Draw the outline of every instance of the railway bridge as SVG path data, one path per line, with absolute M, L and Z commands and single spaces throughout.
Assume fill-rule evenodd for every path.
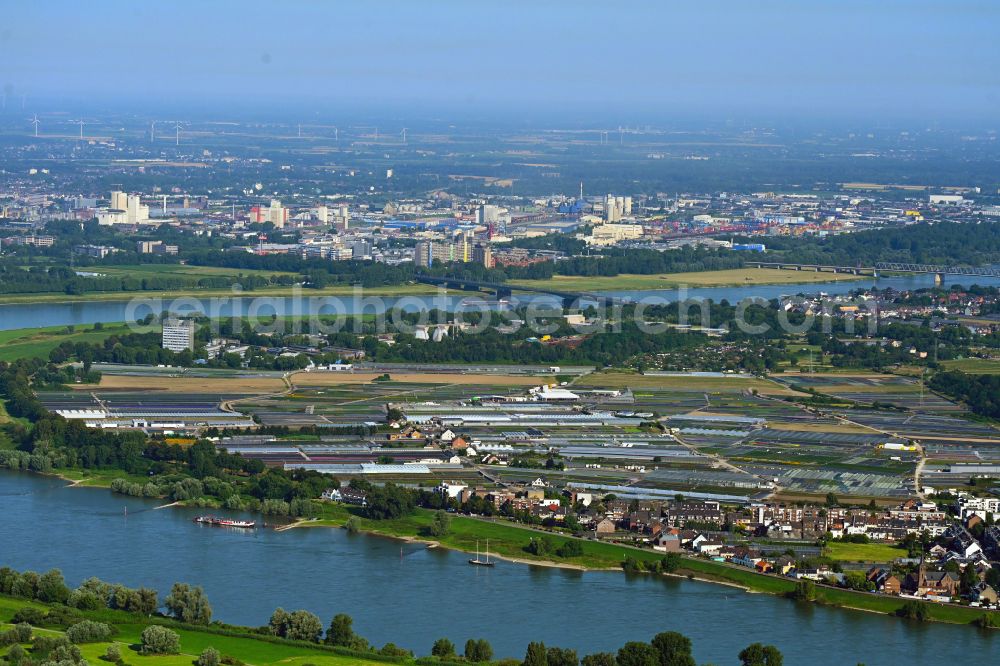
M 789 270 L 797 270 L 838 273 L 847 273 L 857 275 L 871 275 L 876 278 L 882 273 L 898 273 L 931 274 L 935 275 L 935 284 L 939 285 L 943 284 L 947 276 L 1000 277 L 1000 269 L 989 267 L 948 266 L 893 262 L 879 262 L 870 267 L 812 264 L 801 264 L 785 262 L 746 262 L 748 266 L 759 268 L 767 268 Z

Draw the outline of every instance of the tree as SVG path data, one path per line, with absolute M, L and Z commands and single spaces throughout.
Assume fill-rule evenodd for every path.
M 521 666 L 548 666 L 547 657 L 547 651 L 543 642 L 530 642 L 527 647 L 525 657 Z
M 444 511 L 440 510 L 435 512 L 429 531 L 432 537 L 442 537 L 446 535 L 450 532 L 450 524 L 451 520 L 449 515 Z
M 586 655 L 581 661 L 581 666 L 617 666 L 615 655 L 605 652 L 600 652 L 589 655 Z
M 268 628 L 271 633 L 276 636 L 283 636 L 290 618 L 290 614 L 279 606 L 272 614 L 268 624 Z
M 457 656 L 455 646 L 453 642 L 446 638 L 440 638 L 432 645 L 431 655 L 443 659 L 453 658 Z
M 783 662 L 783 656 L 774 646 L 758 643 L 754 643 L 741 651 L 738 656 L 741 661 L 742 666 L 782 666 Z
M 960 583 L 962 594 L 969 594 L 980 582 L 979 576 L 975 567 L 968 563 L 961 574 Z
M 337 646 L 348 647 L 352 646 L 355 641 L 355 634 L 353 630 L 353 619 L 348 614 L 337 614 L 332 620 L 328 629 L 325 641 L 326 644 Z
M 649 644 L 635 641 L 625 643 L 619 650 L 617 654 L 617 662 L 618 666 L 659 666 L 660 662 L 660 655 L 656 648 Z
M 212 610 L 204 591 L 200 586 L 193 587 L 183 583 L 174 583 L 170 593 L 164 601 L 165 606 L 175 618 L 185 623 L 198 624 L 209 624 L 211 620 Z
M 48 603 L 58 603 L 63 604 L 69 599 L 70 591 L 65 582 L 63 575 L 59 569 L 53 569 L 39 576 L 36 595 L 38 600 Z
M 575 650 L 555 647 L 550 647 L 547 652 L 547 666 L 578 666 L 579 661 Z
M 178 633 L 158 625 L 152 625 L 144 629 L 141 635 L 141 647 L 140 652 L 143 654 L 178 654 L 180 645 Z
M 924 621 L 928 619 L 929 614 L 927 604 L 915 600 L 911 600 L 904 603 L 896 612 L 897 616 L 920 621 Z
M 467 661 L 478 663 L 481 662 L 487 662 L 491 660 L 493 656 L 493 652 L 492 647 L 488 641 L 484 639 L 469 639 L 465 645 L 464 655 Z
M 291 640 L 300 640 L 318 643 L 323 633 L 323 627 L 321 621 L 316 615 L 304 610 L 300 610 L 290 613 L 279 607 L 271 616 L 268 627 L 272 634 Z
M 692 646 L 690 639 L 677 632 L 663 632 L 656 635 L 651 641 L 652 645 L 659 653 L 661 666 L 695 666 L 696 663 L 691 652 Z
M 804 580 L 797 583 L 796 587 L 790 594 L 791 598 L 798 600 L 813 601 L 816 599 L 816 586 L 814 581 Z

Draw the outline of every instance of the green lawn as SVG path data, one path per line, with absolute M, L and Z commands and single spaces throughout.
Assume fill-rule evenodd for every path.
M 128 327 L 123 324 L 106 324 L 102 330 L 94 330 L 93 325 L 76 325 L 71 333 L 67 326 L 60 326 L 0 331 L 0 361 L 9 361 L 32 357 L 47 358 L 50 351 L 64 342 L 100 342 L 113 334 L 123 334 L 128 332 Z
M 860 544 L 836 542 L 830 542 L 823 551 L 824 555 L 838 561 L 847 562 L 872 562 L 885 563 L 907 555 L 907 550 L 887 544 L 872 543 L 868 544 Z

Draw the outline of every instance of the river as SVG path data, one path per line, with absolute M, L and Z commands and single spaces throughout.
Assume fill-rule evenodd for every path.
M 188 298 L 150 300 L 139 291 L 129 300 L 26 303 L 0 305 L 0 331 L 45 326 L 81 325 L 102 322 L 134 321 L 150 313 L 158 314 L 165 308 L 180 314 L 196 311 L 222 317 L 252 313 L 259 316 L 286 315 L 308 316 L 318 310 L 324 314 L 356 314 L 362 312 L 384 312 L 398 306 L 406 310 L 437 308 L 453 310 L 463 301 L 462 293 L 451 291 L 445 296 L 366 297 L 358 300 L 351 296 L 329 297 L 311 297 L 306 289 L 302 298 L 255 296 L 250 292 L 232 300 Z M 607 295 L 633 299 L 655 299 L 672 302 L 682 298 L 728 300 L 734 303 L 746 298 L 778 298 L 784 295 L 825 293 L 836 295 L 871 286 L 890 287 L 901 290 L 933 287 L 933 275 L 914 275 L 910 276 L 820 283 L 693 288 L 682 291 L 676 289 L 603 292 Z M 1000 286 L 1000 279 L 981 277 L 953 277 L 951 284 Z M 559 300 L 552 297 L 528 297 L 518 294 L 520 302 L 535 299 Z
M 107 490 L 68 487 L 61 479 L 0 471 L 0 565 L 39 571 L 60 567 L 72 586 L 91 575 L 132 586 L 150 586 L 165 595 L 174 581 L 203 585 L 219 620 L 246 625 L 264 625 L 275 608 L 311 610 L 327 623 L 334 614 L 345 611 L 354 618 L 356 631 L 378 645 L 391 641 L 426 655 L 436 637 L 448 637 L 461 648 L 467 638 L 485 637 L 499 656 L 521 657 L 529 640 L 576 649 L 581 655 L 596 651 L 614 651 L 628 640 L 649 640 L 656 632 L 674 630 L 691 637 L 698 663 L 733 664 L 740 649 L 755 641 L 777 645 L 789 666 L 879 666 L 939 664 L 947 657 L 974 664 L 995 663 L 1000 652 L 1000 633 L 959 626 L 916 623 L 858 611 L 828 608 L 696 581 L 608 572 L 580 572 L 500 562 L 495 568 L 469 567 L 464 554 L 373 536 L 347 534 L 344 530 L 319 528 L 237 531 L 202 526 L 192 521 L 198 510 L 178 508 L 154 509 L 158 502 L 113 495 Z

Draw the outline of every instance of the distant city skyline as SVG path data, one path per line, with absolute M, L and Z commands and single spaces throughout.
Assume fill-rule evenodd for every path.
M 989 120 L 1000 102 L 1000 51 L 995 45 L 1000 9 L 995 3 L 894 0 L 825 2 L 707 0 L 699 3 L 607 2 L 546 3 L 444 0 L 435 2 L 201 2 L 142 3 L 108 0 L 79 4 L 60 1 L 45 3 L 9 3 L 0 30 L 0 82 L 10 109 L 21 98 L 71 101 L 92 106 L 161 105 L 276 109 L 295 103 L 309 108 L 406 109 L 428 113 L 602 116 L 615 114 L 647 119 L 702 114 L 715 118 L 779 115 L 798 118 L 863 117 L 878 121 L 915 118 L 946 122 Z

